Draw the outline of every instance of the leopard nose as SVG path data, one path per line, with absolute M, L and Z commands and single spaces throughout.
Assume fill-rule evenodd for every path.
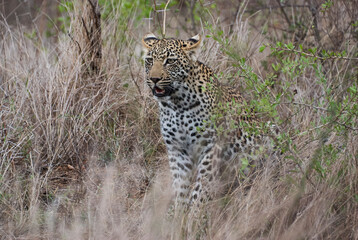
M 156 83 L 161 80 L 161 78 L 153 77 L 150 78 L 153 83 Z

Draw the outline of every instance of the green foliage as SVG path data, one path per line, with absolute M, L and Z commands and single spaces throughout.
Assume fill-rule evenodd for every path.
M 72 11 L 74 10 L 74 6 L 73 1 L 71 1 L 61 0 L 59 6 L 58 4 L 58 9 L 60 13 L 64 13 L 67 12 Z
M 324 145 L 320 148 L 318 148 L 314 156 L 313 157 L 312 168 L 318 173 L 318 177 L 321 179 L 326 179 L 329 174 L 332 170 L 332 167 L 335 162 L 338 158 L 339 156 L 340 150 L 330 144 L 328 145 Z
M 62 16 L 58 17 L 57 20 L 60 24 L 60 30 L 65 33 L 66 33 L 68 28 L 69 28 L 71 21 L 70 17 L 68 13 L 73 12 L 74 10 L 74 5 L 73 1 L 71 1 L 61 0 L 60 4 L 58 5 L 58 9 Z M 54 23 L 49 23 L 51 24 L 50 27 L 52 24 Z
M 154 11 L 150 1 L 144 0 L 137 0 L 133 1 L 129 0 L 110 0 L 112 1 L 99 0 L 99 4 L 101 8 L 101 18 L 106 21 L 110 21 L 115 23 L 115 31 L 110 35 L 103 39 L 103 44 L 109 44 L 113 45 L 114 51 L 119 52 L 119 53 L 123 51 L 123 47 L 127 44 L 123 44 L 129 41 L 128 35 L 127 33 L 130 28 L 134 28 L 139 27 L 139 25 L 143 23 L 143 19 L 150 18 L 151 12 Z
M 277 106 L 280 101 L 280 96 L 276 96 L 272 95 L 271 88 L 274 83 L 275 74 L 268 75 L 266 79 L 264 79 L 254 72 L 252 67 L 246 61 L 237 50 L 237 46 L 233 43 L 237 39 L 229 39 L 225 34 L 223 30 L 208 23 L 206 23 L 206 28 L 210 33 L 205 37 L 210 38 L 216 41 L 222 46 L 221 50 L 232 59 L 232 65 L 238 69 L 237 73 L 235 74 L 234 78 L 240 78 L 244 79 L 245 85 L 244 91 L 249 93 L 250 95 L 249 101 L 237 102 L 233 101 L 229 104 L 219 104 L 211 120 L 219 134 L 226 134 L 238 128 L 242 129 L 246 132 L 256 135 L 271 131 L 270 124 L 267 124 L 263 121 L 258 123 L 257 121 L 241 121 L 244 119 L 271 119 L 271 122 L 280 122 L 277 111 Z M 223 82 L 226 77 L 222 73 L 220 76 L 216 76 L 219 82 Z M 224 124 L 228 126 L 223 126 L 222 123 L 226 121 L 225 119 L 234 119 L 230 122 Z M 266 46 L 262 46 L 258 51 L 262 52 L 265 50 Z
M 317 47 L 305 48 L 302 44 L 284 43 L 277 41 L 275 45 L 265 44 L 258 48 L 258 52 L 264 52 L 269 46 L 270 52 L 270 57 L 274 60 L 269 70 L 266 61 L 266 67 L 268 71 L 264 77 L 257 74 L 235 48 L 234 40 L 227 37 L 222 29 L 206 24 L 206 29 L 211 33 L 206 36 L 218 42 L 222 47 L 222 51 L 232 59 L 232 65 L 238 68 L 237 77 L 242 79 L 245 84 L 244 92 L 250 94 L 249 101 L 237 106 L 237 115 L 247 112 L 253 113 L 263 119 L 269 120 L 276 125 L 289 121 L 278 114 L 278 107 L 282 105 L 288 106 L 294 114 L 299 114 L 303 106 L 313 109 L 321 117 L 312 119 L 310 124 L 313 128 L 306 131 L 296 131 L 292 129 L 280 133 L 276 140 L 277 146 L 283 153 L 291 152 L 295 155 L 287 155 L 287 159 L 296 159 L 296 164 L 301 165 L 301 160 L 295 157 L 298 153 L 292 139 L 305 134 L 314 133 L 321 138 L 328 133 L 340 136 L 346 136 L 349 132 L 358 130 L 358 81 L 356 77 L 347 73 L 341 81 L 345 82 L 345 86 L 339 85 L 331 78 L 332 70 L 328 71 L 326 66 L 337 60 L 337 66 L 345 67 L 345 62 L 357 59 L 350 59 L 345 50 L 339 52 Z M 332 167 L 343 151 L 330 144 L 321 144 L 317 149 L 312 161 L 311 167 L 320 179 L 326 179 L 332 171 Z M 294 89 L 298 81 L 307 74 L 313 77 L 313 84 L 322 92 L 318 99 L 308 98 L 301 102 L 297 102 Z M 239 127 L 254 134 L 258 132 L 252 129 L 260 129 L 260 131 L 269 132 L 269 126 L 262 124 L 254 125 L 238 123 L 240 124 L 230 124 L 229 130 Z M 218 113 L 214 115 L 212 121 L 218 123 L 226 116 L 235 114 L 225 106 L 219 106 Z M 332 6 L 332 2 L 328 0 L 322 8 L 327 9 Z M 229 129 L 216 126 L 220 133 Z M 344 168 L 339 171 L 344 173 Z
M 130 18 L 134 17 L 135 23 L 138 24 L 142 18 L 149 18 L 150 14 L 153 10 L 152 6 L 149 1 L 145 0 L 137 0 L 133 1 L 129 0 L 113 0 L 109 1 L 103 0 L 99 0 L 98 2 L 101 7 L 101 14 L 102 19 L 107 19 L 109 18 L 118 20 L 118 24 L 125 23 Z
M 334 2 L 331 0 L 327 0 L 322 4 L 321 5 L 322 10 L 320 11 L 324 12 L 326 11 L 332 7 Z

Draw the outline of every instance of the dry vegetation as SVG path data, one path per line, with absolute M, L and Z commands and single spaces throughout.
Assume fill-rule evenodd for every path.
M 10 26 L 3 17 L 0 23 L 1 37 L 0 48 L 0 239 L 358 239 L 358 135 L 357 76 L 358 18 L 357 1 L 304 1 L 220 1 L 208 3 L 204 1 L 174 1 L 168 6 L 167 25 L 167 36 L 187 38 L 199 32 L 207 36 L 199 59 L 215 69 L 221 79 L 244 90 L 249 99 L 269 99 L 256 102 L 279 127 L 283 136 L 277 142 L 282 153 L 277 167 L 267 166 L 254 176 L 243 180 L 234 191 L 203 206 L 201 219 L 188 214 L 179 213 L 173 217 L 166 215 L 172 199 L 165 148 L 160 136 L 157 108 L 144 82 L 140 46 L 141 37 L 150 30 L 161 33 L 162 13 L 159 5 L 151 13 L 151 30 L 145 15 L 153 5 L 150 1 L 113 1 L 101 6 L 102 18 L 101 26 L 102 42 L 101 48 L 81 30 L 81 14 L 85 14 L 80 4 L 68 9 L 68 30 L 70 35 L 59 32 L 51 37 L 40 35 L 36 27 Z M 92 34 L 98 36 L 98 24 L 86 20 L 87 29 L 93 29 Z M 279 41 L 295 45 L 293 50 L 283 44 L 275 45 Z M 88 41 L 95 45 L 88 48 L 80 41 Z M 274 47 L 265 49 L 258 50 L 263 43 Z M 261 85 L 269 78 L 272 84 Z M 323 52 L 334 51 L 329 57 Z M 305 63 L 301 56 L 307 56 Z M 260 92 L 258 86 L 266 89 Z

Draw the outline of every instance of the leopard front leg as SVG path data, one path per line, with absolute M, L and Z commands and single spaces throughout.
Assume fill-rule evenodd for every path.
M 169 158 L 169 163 L 170 169 L 172 176 L 172 184 L 176 199 L 176 204 L 183 204 L 188 203 L 188 195 L 190 188 L 190 180 L 192 173 L 193 163 L 185 150 L 180 150 L 172 151 L 168 150 Z
M 216 189 L 216 178 L 219 171 L 220 162 L 221 160 L 220 156 L 221 148 L 216 144 L 206 149 L 205 154 L 200 158 L 196 174 L 196 179 L 195 186 L 191 194 L 190 204 L 194 205 L 204 202 L 212 198 L 215 193 Z

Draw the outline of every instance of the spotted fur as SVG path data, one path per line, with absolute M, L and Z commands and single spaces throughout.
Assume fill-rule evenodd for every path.
M 210 68 L 196 59 L 196 55 L 201 43 L 201 37 L 197 35 L 188 40 L 168 39 L 159 39 L 149 33 L 143 38 L 142 43 L 146 52 L 145 59 L 146 81 L 159 105 L 160 114 L 161 132 L 167 148 L 170 168 L 173 179 L 173 186 L 177 199 L 181 202 L 204 200 L 209 197 L 212 191 L 211 184 L 216 177 L 221 174 L 220 169 L 223 162 L 231 162 L 235 157 L 239 159 L 248 157 L 253 153 L 262 139 L 244 132 L 240 129 L 236 129 L 227 137 L 220 138 L 214 126 L 211 122 L 213 114 L 217 113 L 217 106 L 221 103 L 243 102 L 242 96 L 232 89 L 221 87 Z M 241 116 L 238 120 L 249 121 L 245 116 Z

